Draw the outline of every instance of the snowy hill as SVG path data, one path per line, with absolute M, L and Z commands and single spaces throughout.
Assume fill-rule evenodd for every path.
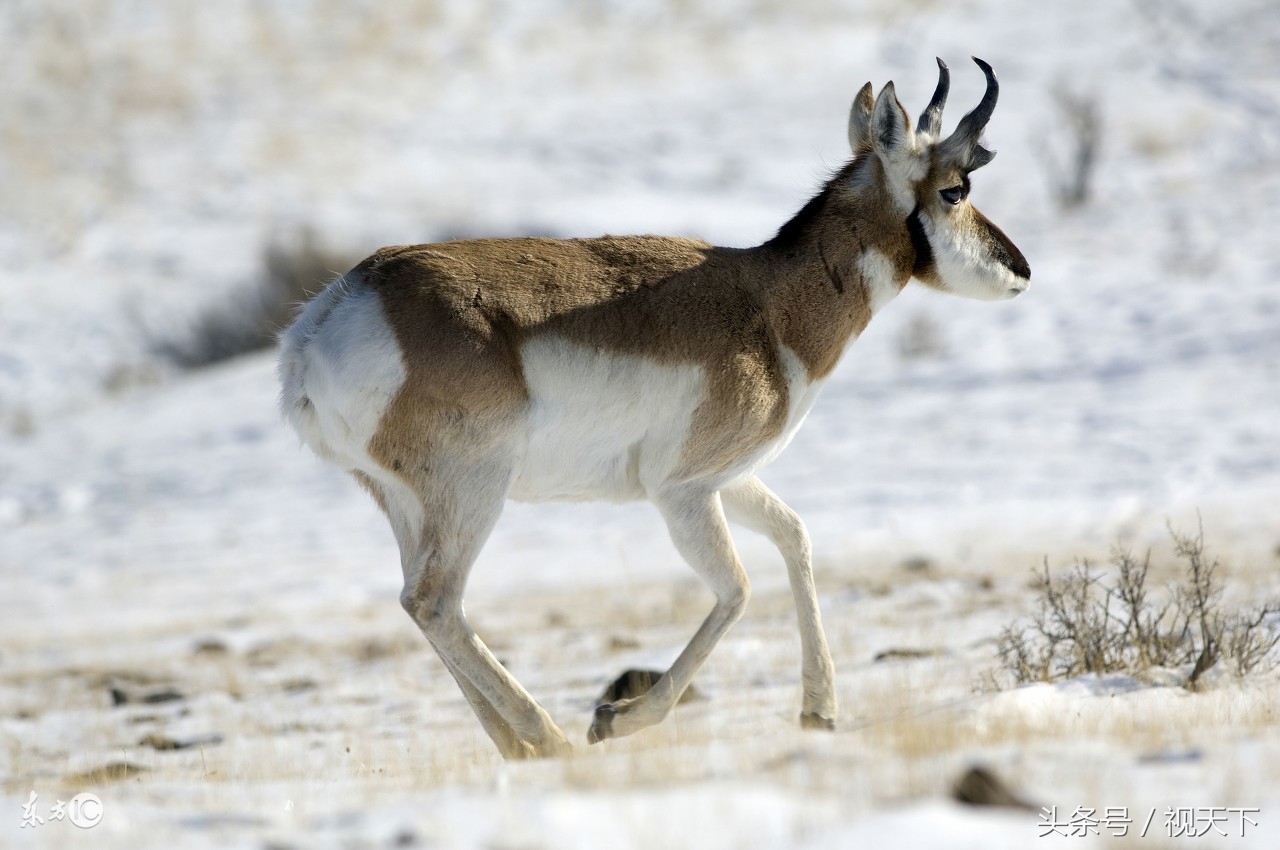
M 252 296 L 268 244 L 309 231 L 338 254 L 462 235 L 664 232 L 742 246 L 766 240 L 846 157 L 844 119 L 858 86 L 892 80 L 913 114 L 928 100 L 938 54 L 953 67 L 948 129 L 982 92 L 970 53 L 993 63 L 1003 87 L 987 136 L 1000 156 L 975 177 L 974 201 L 1017 242 L 1032 264 L 1032 290 L 1015 302 L 985 305 L 910 290 L 879 317 L 846 356 L 793 445 L 762 477 L 810 523 L 826 617 L 844 619 L 835 643 L 848 729 L 871 722 L 877 695 L 903 701 L 969 699 L 970 679 L 992 664 L 991 636 L 1027 606 L 1023 579 L 1040 558 L 1104 553 L 1115 539 L 1159 547 L 1167 517 L 1185 526 L 1200 512 L 1210 545 L 1234 566 L 1242 595 L 1274 593 L 1280 525 L 1280 213 L 1280 20 L 1269 2 L 1039 4 L 913 2 L 637 4 L 415 2 L 402 6 L 293 0 L 162 6 L 90 1 L 10 4 L 0 11 L 1 99 L 15 116 L 0 139 L 0 622 L 0 729 L 6 837 L 33 787 L 46 800 L 72 775 L 121 755 L 152 770 L 146 794 L 107 784 L 107 818 L 93 837 L 123 847 L 152 827 L 159 842 L 259 847 L 264 834 L 383 845 L 396 836 L 375 823 L 416 823 L 415 791 L 451 814 L 443 844 L 527 839 L 535 846 L 592 845 L 607 818 L 637 827 L 668 807 L 689 824 L 710 809 L 744 824 L 722 846 L 840 846 L 921 823 L 908 846 L 932 846 L 927 830 L 973 831 L 973 846 L 1023 846 L 1033 824 L 976 816 L 941 801 L 942 775 L 971 756 L 1001 763 L 1055 802 L 1165 806 L 1187 776 L 1210 794 L 1196 806 L 1277 804 L 1280 776 L 1245 753 L 1277 750 L 1274 716 L 1231 737 L 1249 694 L 1227 690 L 1204 715 L 1225 749 L 1155 775 L 1092 728 L 1032 746 L 1048 764 L 1028 765 L 1005 738 L 923 760 L 895 748 L 879 794 L 856 730 L 830 750 L 791 730 L 794 650 L 778 558 L 757 537 L 738 535 L 762 612 L 736 629 L 712 663 L 712 718 L 691 715 L 683 743 L 659 738 L 562 766 L 497 766 L 450 682 L 396 604 L 400 578 L 391 533 L 359 488 L 300 449 L 276 413 L 272 354 L 263 353 L 194 372 L 173 365 L 163 348 L 208 310 Z M 468 606 L 480 627 L 501 636 L 554 713 L 581 715 L 599 680 L 626 659 L 663 666 L 693 627 L 662 587 L 704 604 L 649 506 L 510 506 L 475 571 Z M 385 780 L 272 735 L 207 751 L 218 778 L 144 747 L 96 682 L 143 669 L 202 693 L 172 728 L 246 730 L 255 716 L 313 725 L 325 746 L 350 746 L 395 774 Z M 313 682 L 301 698 L 262 697 L 272 675 L 252 667 L 187 667 L 193 642 L 215 640 L 236 660 L 289 637 L 340 655 L 352 635 L 403 648 L 403 670 L 344 661 L 331 670 L 302 650 L 276 673 Z M 896 679 L 868 663 L 871 651 L 896 642 L 948 644 L 948 627 L 962 635 L 951 672 L 915 666 Z M 965 723 L 1096 703 L 1069 688 L 1004 694 L 964 710 Z M 1080 134 L 1081 102 L 1094 105 L 1099 149 L 1089 197 L 1068 209 L 1058 197 Z M 619 625 L 586 617 L 594 599 L 616 614 L 629 592 L 658 615 Z M 370 687 L 373 707 L 324 709 L 344 686 L 334 671 Z M 621 629 L 641 647 L 612 659 L 591 642 Z M 739 694 L 757 659 L 777 656 L 756 693 Z M 298 785 L 319 800 L 297 817 L 281 807 Z M 1000 599 L 968 606 L 973 581 L 994 579 Z M 50 823 L 28 834 L 61 847 L 72 827 Z M 904 579 L 901 562 L 930 562 L 941 573 Z M 905 617 L 915 602 L 939 613 L 937 623 Z M 1259 777 L 1250 790 L 1229 777 L 1245 768 Z M 847 807 L 827 780 L 852 783 Z M 763 728 L 779 751 L 752 749 Z M 1124 699 L 1170 705 L 1145 690 Z

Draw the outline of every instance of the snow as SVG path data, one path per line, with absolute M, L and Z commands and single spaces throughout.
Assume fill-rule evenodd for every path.
M 52 846 L 386 846 L 408 838 L 444 846 L 1026 846 L 1037 839 L 1037 813 L 962 808 L 946 792 L 967 765 L 986 763 L 1037 805 L 1155 810 L 1153 847 L 1167 807 L 1260 807 L 1257 829 L 1219 841 L 1234 847 L 1276 847 L 1280 793 L 1276 674 L 1216 681 L 1205 694 L 1120 679 L 987 690 L 997 631 L 1031 609 L 1030 568 L 1105 553 L 1113 541 L 1166 551 L 1165 522 L 1203 528 L 1239 599 L 1275 594 L 1280 484 L 1280 100 L 1280 20 L 1263 0 L 1196 5 L 1086 1 L 1016 9 L 996 1 L 628 4 L 418 2 L 390 14 L 377 3 L 233 2 L 185 7 L 93 0 L 78 4 L 11 2 L 0 14 L 1 98 L 13 115 L 0 146 L 0 778 L 0 842 Z M 798 731 L 798 647 L 780 560 L 761 537 L 735 533 L 755 588 L 751 608 L 696 681 L 706 694 L 655 730 L 553 763 L 503 765 L 398 603 L 397 553 L 383 518 L 352 482 L 304 452 L 277 415 L 273 356 L 264 353 L 194 373 L 177 370 L 157 350 L 208 308 L 247 296 L 269 241 L 312 229 L 322 243 L 357 257 L 378 246 L 470 234 L 668 232 L 740 246 L 765 240 L 843 158 L 847 104 L 864 80 L 891 80 L 914 113 L 932 92 L 935 53 L 953 68 L 947 129 L 982 93 L 970 53 L 992 62 L 1003 88 L 987 137 L 1000 156 L 974 178 L 974 200 L 1032 263 L 1032 290 L 1012 303 L 970 303 L 912 289 L 879 314 L 832 377 L 794 442 L 763 476 L 809 523 L 842 701 L 841 732 L 823 737 Z M 710 605 L 647 505 L 510 505 L 474 571 L 467 607 L 479 630 L 577 742 L 583 739 L 593 696 L 625 666 L 668 664 Z M 1055 89 L 1097 99 L 1103 126 L 1094 194 L 1080 209 L 1060 210 L 1050 187 L 1071 146 Z M 46 805 L 82 790 L 75 774 L 121 759 L 147 768 L 143 778 L 94 786 L 107 811 L 98 828 L 18 827 L 30 790 Z M 177 738 L 221 733 L 223 744 L 166 753 L 136 743 L 155 730 Z M 183 701 L 110 707 L 109 689 L 178 688 Z M 906 646 L 942 654 L 873 664 L 878 651 Z

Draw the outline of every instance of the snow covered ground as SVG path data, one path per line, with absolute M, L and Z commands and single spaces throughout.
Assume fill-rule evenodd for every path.
M 1200 512 L 1209 548 L 1226 561 L 1230 596 L 1245 603 L 1280 591 L 1280 96 L 1280 20 L 1269 2 L 1008 4 L 998 0 L 621 4 L 416 2 L 400 6 L 296 0 L 187 5 L 72 0 L 8 3 L 0 13 L 0 99 L 10 117 L 0 138 L 0 824 L 1 846 L 309 846 L 669 847 L 1033 847 L 1045 821 L 1035 812 L 966 809 L 948 800 L 949 785 L 971 764 L 987 764 L 1036 806 L 1126 808 L 1135 832 L 1155 812 L 1144 847 L 1168 843 L 1167 809 L 1258 808 L 1243 839 L 1236 818 L 1221 846 L 1274 848 L 1280 835 L 1280 685 L 1275 674 L 1217 682 L 1199 695 L 1122 678 L 991 691 L 995 634 L 1031 609 L 1030 568 L 1104 554 L 1114 540 L 1166 552 L 1165 519 L 1189 529 Z M 157 351 L 209 307 L 249 296 L 267 244 L 308 230 L 343 254 L 464 234 L 667 232 L 741 246 L 765 240 L 844 158 L 844 114 L 859 85 L 891 79 L 913 113 L 929 98 L 938 54 L 954 69 L 948 128 L 982 93 L 970 53 L 995 65 L 1003 94 L 987 135 L 1001 156 L 975 178 L 975 202 L 1019 244 L 1033 266 L 1033 290 L 1015 302 L 983 305 L 910 290 L 877 319 L 841 365 L 794 444 L 763 477 L 809 521 L 842 699 L 841 730 L 827 737 L 798 731 L 798 650 L 780 561 L 758 537 L 738 535 L 756 591 L 750 609 L 697 680 L 703 695 L 656 730 L 550 763 L 503 765 L 398 603 L 397 555 L 383 520 L 356 486 L 303 451 L 277 416 L 270 354 L 183 373 Z M 475 570 L 467 610 L 494 649 L 579 742 L 595 695 L 625 666 L 666 666 L 710 605 L 647 506 L 510 506 Z M 1091 198 L 1062 210 L 1053 187 L 1075 143 L 1060 91 L 1097 103 L 1101 142 Z M 99 826 L 19 825 L 32 790 L 44 818 L 56 800 L 93 790 L 106 809 Z M 91 772 L 114 762 L 141 770 L 113 782 Z M 880 651 L 925 649 L 921 658 L 874 663 Z

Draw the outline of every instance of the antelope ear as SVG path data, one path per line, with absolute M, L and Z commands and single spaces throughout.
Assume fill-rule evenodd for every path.
M 897 98 L 893 82 L 888 82 L 875 100 L 870 119 L 870 143 L 882 160 L 888 161 L 896 159 L 903 153 L 911 149 L 911 121 L 904 108 Z
M 868 81 L 858 93 L 851 107 L 848 126 L 848 139 L 851 150 L 855 156 L 863 150 L 871 146 L 871 141 L 868 134 L 872 111 L 875 103 L 872 84 Z
M 969 154 L 965 166 L 968 171 L 974 171 L 990 163 L 996 155 L 996 151 L 990 149 L 981 144 L 976 144 Z

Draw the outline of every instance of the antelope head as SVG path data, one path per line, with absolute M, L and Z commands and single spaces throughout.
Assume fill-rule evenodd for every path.
M 952 135 L 942 140 L 939 125 L 949 89 L 949 69 L 939 58 L 939 80 L 932 98 L 914 128 L 890 81 L 874 99 L 870 82 L 859 92 L 850 114 L 849 137 L 855 156 L 871 155 L 879 160 L 889 196 L 906 223 L 915 254 L 914 278 L 936 289 L 970 298 L 991 300 L 1015 297 L 1029 286 L 1030 269 L 1021 252 L 998 227 L 985 217 L 970 201 L 970 174 L 990 162 L 996 154 L 981 144 L 980 137 L 996 106 L 999 87 L 990 65 L 974 57 L 986 77 L 986 91 L 979 105 L 962 118 Z

